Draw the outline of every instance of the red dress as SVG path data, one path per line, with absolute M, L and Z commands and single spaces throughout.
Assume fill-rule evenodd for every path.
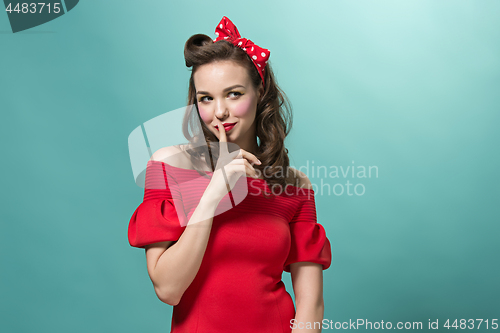
M 222 199 L 218 207 L 226 207 L 221 214 L 215 214 L 207 247 L 198 273 L 173 310 L 171 333 L 244 333 L 248 332 L 271 333 L 291 332 L 291 320 L 295 315 L 295 306 L 281 279 L 283 271 L 289 272 L 290 264 L 297 262 L 311 262 L 321 264 L 326 270 L 331 264 L 331 247 L 323 226 L 317 223 L 314 195 L 314 191 L 289 185 L 283 193 L 270 198 L 265 198 L 258 194 L 271 191 L 265 180 L 241 176 L 240 181 L 247 181 L 248 193 L 242 201 L 232 208 L 229 194 Z M 149 161 L 147 167 L 144 200 L 137 208 L 130 219 L 128 235 L 130 245 L 141 248 L 150 243 L 178 240 L 185 228 L 185 222 L 192 214 L 209 180 L 201 177 L 196 170 L 181 169 L 159 161 Z M 179 214 L 174 204 L 179 195 L 177 191 L 179 185 L 191 186 L 190 191 L 181 194 L 184 211 Z M 193 198 L 186 198 L 186 193 L 193 193 Z

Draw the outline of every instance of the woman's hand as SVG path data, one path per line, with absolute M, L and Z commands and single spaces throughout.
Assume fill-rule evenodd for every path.
M 209 185 L 212 189 L 213 193 L 218 199 L 222 199 L 229 191 L 233 189 L 238 179 L 244 175 L 255 178 L 259 178 L 253 164 L 261 164 L 257 157 L 244 149 L 240 149 L 229 153 L 228 148 L 227 137 L 224 126 L 221 121 L 217 118 L 219 134 L 219 157 L 216 164 L 215 171 Z

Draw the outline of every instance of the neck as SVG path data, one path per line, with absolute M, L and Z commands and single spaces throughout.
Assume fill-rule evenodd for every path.
M 253 138 L 251 141 L 239 142 L 235 142 L 238 146 L 240 148 L 256 156 L 257 156 L 258 152 L 257 136 L 253 136 Z

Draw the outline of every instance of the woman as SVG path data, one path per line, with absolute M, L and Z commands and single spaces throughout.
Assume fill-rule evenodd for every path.
M 144 201 L 134 212 L 129 225 L 129 241 L 132 246 L 146 248 L 147 268 L 157 296 L 161 301 L 174 306 L 171 333 L 187 332 L 261 332 L 320 332 L 321 328 L 316 324 L 313 330 L 300 330 L 322 321 L 324 312 L 322 270 L 330 267 L 331 257 L 330 244 L 323 227 L 317 223 L 313 188 L 306 175 L 290 167 L 284 140 L 289 131 L 286 114 L 286 98 L 277 85 L 268 61 L 269 51 L 240 36 L 238 30 L 227 17 L 223 17 L 216 30 L 217 39 L 198 34 L 190 37 L 185 46 L 186 65 L 192 68 L 189 89 L 188 103 L 196 106 L 194 114 L 200 120 L 207 149 L 190 147 L 166 147 L 155 152 L 148 163 Z M 296 301 L 296 308 L 281 279 L 282 271 L 290 272 Z

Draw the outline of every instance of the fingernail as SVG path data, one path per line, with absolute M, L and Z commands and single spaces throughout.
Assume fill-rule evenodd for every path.
M 263 163 L 261 161 L 257 159 L 257 161 L 259 165 Z

